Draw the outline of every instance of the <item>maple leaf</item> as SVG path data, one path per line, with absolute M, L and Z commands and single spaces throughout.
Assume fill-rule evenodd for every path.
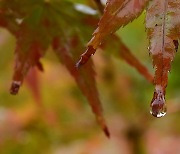
M 38 72 L 38 70 L 34 68 L 32 68 L 27 74 L 26 78 L 25 79 L 27 85 L 31 91 L 32 93 L 32 95 L 38 107 L 42 108 L 41 109 L 43 108 L 43 104 L 40 89 L 41 85 L 40 87 L 40 78 Z
M 42 66 L 40 62 L 40 59 L 45 53 L 51 40 L 52 39 L 49 39 L 47 31 L 45 26 L 43 26 L 43 8 L 41 7 L 35 7 L 32 13 L 27 16 L 19 26 L 19 29 L 15 34 L 17 40 L 16 42 L 15 59 L 15 63 L 13 79 L 12 85 L 10 90 L 11 94 L 17 94 L 20 86 L 21 86 L 24 78 L 28 72 L 31 67 L 36 66 L 41 70 L 43 70 Z M 36 27 L 36 26 L 42 27 L 40 31 Z M 39 15 L 37 18 L 37 13 L 39 13 Z M 34 24 L 28 24 L 31 23 L 34 22 Z
M 71 6 L 68 11 L 68 13 L 70 9 L 73 13 L 72 15 L 68 14 L 69 19 L 66 23 L 65 21 L 62 26 L 60 22 L 55 22 L 54 24 L 54 28 L 57 27 L 59 32 L 55 31 L 56 32 L 52 34 L 53 38 L 52 45 L 53 49 L 57 56 L 60 60 L 66 67 L 75 80 L 80 89 L 84 95 L 87 99 L 92 109 L 92 110 L 96 116 L 97 121 L 103 130 L 106 136 L 110 138 L 110 134 L 104 118 L 103 116 L 103 112 L 101 104 L 96 86 L 95 77 L 95 72 L 93 68 L 93 63 L 91 60 L 83 69 L 78 71 L 74 66 L 79 54 L 84 48 L 85 47 L 84 42 L 87 42 L 86 37 L 90 35 L 92 27 L 91 26 L 91 22 L 97 19 L 91 16 L 82 14 L 74 10 L 75 9 Z M 61 12 L 60 8 L 56 7 L 58 6 L 59 2 L 56 1 L 56 3 L 54 3 L 53 7 L 56 11 Z M 52 16 L 55 18 L 54 21 L 58 21 L 55 19 L 59 19 L 59 16 L 58 16 L 52 12 Z M 82 27 L 81 32 L 77 30 L 79 28 L 77 27 Z M 74 20 L 77 22 L 74 22 L 68 21 L 70 20 Z M 66 29 L 62 28 L 66 26 Z M 70 26 L 69 22 L 71 22 Z
M 66 67 L 71 74 L 74 78 L 82 92 L 86 97 L 92 109 L 96 116 L 97 121 L 101 126 L 107 137 L 111 136 L 107 127 L 104 119 L 103 114 L 101 103 L 98 95 L 98 91 L 96 87 L 95 76 L 95 72 L 93 68 L 93 61 L 87 64 L 86 68 L 79 71 L 74 67 L 76 61 L 78 57 L 79 52 L 84 49 L 84 45 L 87 37 L 92 32 L 88 22 L 84 22 L 86 17 L 86 21 L 90 16 L 84 14 L 77 11 L 72 3 L 67 2 L 63 1 L 58 1 L 54 0 L 50 3 L 48 3 L 41 1 L 37 3 L 32 3 L 33 8 L 29 8 L 29 1 L 20 2 L 20 5 L 25 5 L 23 9 L 17 10 L 13 7 L 17 5 L 17 2 L 13 1 L 10 6 L 11 12 L 8 18 L 4 18 L 4 15 L 0 16 L 3 19 L 0 25 L 7 28 L 15 35 L 17 40 L 16 44 L 15 57 L 15 65 L 13 79 L 10 92 L 13 94 L 17 94 L 19 89 L 23 82 L 24 78 L 32 67 L 37 66 L 40 70 L 44 70 L 40 62 L 40 58 L 43 57 L 51 43 L 57 56 L 60 60 Z M 18 24 L 16 21 L 17 16 L 24 19 Z M 16 27 L 12 26 L 10 18 L 14 19 Z M 39 96 L 34 95 L 40 104 Z M 37 87 L 31 87 L 34 91 L 38 90 Z M 3 3 L 8 8 L 7 1 Z M 14 11 L 14 14 L 18 14 L 16 17 L 12 16 Z M 82 27 L 81 32 L 78 31 L 79 27 Z M 62 10 L 62 8 L 67 8 L 67 10 Z M 7 10 L 4 12 L 8 14 Z M 40 29 L 36 28 L 40 26 Z M 36 83 L 34 86 L 38 85 Z
M 107 50 L 108 46 L 110 46 L 112 52 L 112 46 L 115 47 L 115 50 L 119 49 L 119 56 L 123 59 L 130 65 L 133 67 L 135 67 L 139 73 L 143 75 L 151 84 L 153 80 L 153 79 L 152 75 L 149 72 L 145 66 L 133 55 L 125 44 L 121 41 L 120 37 L 114 34 L 113 34 L 101 45 L 100 46 L 103 50 Z M 109 12 L 110 11 L 115 12 L 118 8 L 119 5 L 123 3 L 123 1 L 111 1 L 111 5 L 107 5 L 107 6 L 105 13 L 107 17 Z M 101 7 L 102 9 L 102 5 L 99 0 L 95 0 L 100 11 L 102 14 Z M 82 55 L 86 56 L 84 57 L 87 58 L 91 56 L 91 52 L 87 52 Z M 94 48 L 90 47 L 89 47 L 88 51 L 90 51 L 95 52 Z M 93 22 L 92 26 L 95 27 L 96 25 L 96 21 L 92 19 Z M 103 16 L 100 21 L 104 18 L 106 17 Z M 134 5 L 137 3 L 135 0 Z M 104 19 L 104 23 L 106 24 Z M 106 31 L 103 32 L 106 33 Z M 108 16 L 107 19 L 109 18 Z M 111 42 L 110 44 L 108 43 Z M 109 3 L 108 1 L 107 3 Z M 78 64 L 75 66 L 77 66 Z
M 87 50 L 82 54 L 80 59 L 76 65 L 78 67 L 86 63 L 91 56 L 91 55 L 95 54 L 96 50 L 103 41 L 107 36 L 113 33 L 119 28 L 126 25 L 127 24 L 132 21 L 139 16 L 144 9 L 148 1 L 149 0 L 108 0 L 105 8 L 104 13 L 98 24 L 98 28 L 94 31 L 92 39 L 89 41 Z
M 89 102 L 93 112 L 95 113 L 98 124 L 99 123 L 106 135 L 107 136 L 109 137 L 110 135 L 109 131 L 106 125 L 102 112 L 103 112 L 102 109 L 101 103 L 99 99 L 98 92 L 95 83 L 95 74 L 92 61 L 91 61 L 80 71 L 77 70 L 74 66 L 75 60 L 72 58 L 74 57 L 72 53 L 77 53 L 75 52 L 71 52 L 70 50 L 80 51 L 78 46 L 81 45 L 77 37 L 75 37 L 69 42 L 67 42 L 67 44 L 61 42 L 63 42 L 60 36 L 59 37 L 55 37 L 53 43 L 53 48 L 56 54 L 59 58 L 60 60 L 66 67 L 74 78 L 82 92 L 85 95 Z M 74 47 L 69 47 L 72 46 Z
M 77 11 L 72 3 L 68 2 L 65 0 L 56 0 L 46 1 L 42 0 L 36 1 L 23 0 L 25 1 L 9 0 L 2 0 L 0 3 L 0 26 L 7 28 L 16 38 L 15 61 L 15 65 L 13 79 L 10 92 L 16 95 L 25 77 L 30 69 L 36 66 L 42 71 L 43 69 L 40 59 L 44 56 L 49 46 L 52 46 L 54 51 L 62 64 L 64 64 L 74 79 L 84 95 L 87 99 L 92 109 L 96 116 L 97 121 L 100 125 L 108 137 L 110 135 L 104 118 L 101 103 L 99 98 L 95 80 L 95 72 L 93 66 L 93 61 L 90 60 L 89 63 L 85 64 L 91 56 L 91 55 L 95 53 L 97 48 L 100 47 L 106 51 L 109 44 L 115 48 L 121 58 L 125 60 L 129 64 L 134 67 L 150 82 L 154 79 L 146 68 L 130 51 L 126 45 L 122 42 L 120 38 L 115 35 L 111 35 L 109 40 L 105 41 L 108 36 L 113 33 L 119 28 L 123 27 L 136 18 L 141 14 L 148 3 L 149 0 L 108 0 L 102 17 L 99 22 L 98 27 L 94 32 L 92 38 L 87 45 L 87 49 L 76 66 L 78 67 L 84 64 L 84 68 L 77 70 L 74 66 L 78 58 L 78 54 L 83 50 L 92 31 L 97 22 L 96 16 L 92 16 L 86 15 Z M 152 54 L 154 67 L 156 68 L 154 81 L 155 87 L 154 97 L 151 103 L 152 110 L 152 114 L 157 117 L 163 116 L 165 113 L 165 91 L 168 80 L 168 72 L 170 71 L 171 63 L 174 58 L 175 52 L 178 48 L 178 41 L 180 34 L 180 21 L 178 17 L 180 13 L 180 4 L 179 0 L 151 0 L 147 9 L 146 26 L 150 43 L 150 53 Z M 97 5 L 101 13 L 103 8 L 99 0 L 96 0 Z M 35 91 L 39 89 L 36 87 L 31 87 Z M 39 96 L 34 95 L 38 100 Z
M 146 27 L 148 31 L 148 35 L 150 42 L 150 52 L 152 55 L 153 60 L 153 64 L 156 70 L 155 73 L 154 81 L 155 87 L 154 95 L 151 103 L 152 111 L 152 115 L 157 116 L 155 117 L 160 117 L 166 114 L 165 97 L 165 93 L 168 81 L 168 74 L 171 68 L 171 63 L 173 60 L 178 47 L 178 40 L 180 36 L 180 22 L 179 18 L 180 12 L 180 1 L 178 0 L 154 0 L 152 1 L 151 1 L 147 10 L 146 23 Z
M 155 90 L 153 98 L 151 102 L 152 111 L 151 112 L 154 116 L 159 117 L 166 115 L 165 96 L 165 90 L 167 86 L 168 78 L 168 72 L 170 71 L 171 63 L 173 60 L 175 55 L 175 51 L 177 51 L 179 43 L 178 42 L 179 36 L 180 27 L 179 29 L 180 23 L 178 17 L 180 13 L 179 9 L 180 7 L 180 2 L 177 0 L 165 0 L 161 1 L 155 0 L 151 0 L 147 10 L 146 25 L 150 42 L 150 52 L 153 58 L 153 64 L 156 69 L 154 78 Z M 101 44 L 106 37 L 112 33 L 113 33 L 119 28 L 125 25 L 140 15 L 143 10 L 148 2 L 148 0 L 108 0 L 102 18 L 100 19 L 98 27 L 93 34 L 92 38 L 88 44 L 87 50 L 82 54 L 80 59 L 76 65 L 78 67 L 86 63 L 91 56 L 91 55 L 95 54 L 96 50 Z M 131 55 L 127 55 L 129 56 L 124 57 L 130 65 L 132 64 L 131 60 L 128 60 Z M 133 64 L 138 70 L 137 64 Z

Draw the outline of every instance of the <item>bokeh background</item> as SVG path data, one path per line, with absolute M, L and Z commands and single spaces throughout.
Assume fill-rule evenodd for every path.
M 13 72 L 13 66 L 15 43 L 15 39 L 6 29 L 0 29 L 0 153 L 3 154 L 171 154 L 180 154 L 180 125 L 179 121 L 180 113 L 180 79 L 179 81 L 180 73 L 179 69 L 180 63 L 180 55 L 178 52 L 172 65 L 172 69 L 169 75 L 169 82 L 166 96 L 168 111 L 166 116 L 158 119 L 153 117 L 149 112 L 150 103 L 153 93 L 153 86 L 144 79 L 135 69 L 131 67 L 123 60 L 101 50 L 100 50 L 92 57 L 95 65 L 97 85 L 102 103 L 106 120 L 111 133 L 111 138 L 107 139 L 99 127 L 85 97 L 84 97 L 71 76 L 65 67 L 61 65 L 51 49 L 42 60 L 45 70 L 43 73 L 33 69 L 28 75 L 18 95 L 14 96 L 9 94 L 9 89 Z M 136 57 L 153 73 L 151 58 L 148 53 L 148 42 L 144 26 L 145 12 L 138 19 L 118 31 L 117 33 L 131 50 Z

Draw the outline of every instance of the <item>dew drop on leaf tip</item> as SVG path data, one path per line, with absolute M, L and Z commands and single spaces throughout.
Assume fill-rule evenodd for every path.
M 151 106 L 150 113 L 155 117 L 160 118 L 166 115 L 166 111 L 167 111 L 165 100 L 164 95 L 162 91 L 157 91 L 155 92 L 154 93 L 154 97 L 151 103 L 150 108 Z
M 10 89 L 10 93 L 13 95 L 16 95 L 18 92 L 21 85 L 21 81 L 13 81 Z

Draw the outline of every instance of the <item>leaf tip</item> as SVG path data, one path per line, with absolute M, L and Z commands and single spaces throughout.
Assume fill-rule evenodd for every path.
M 13 81 L 11 85 L 10 92 L 13 96 L 14 95 L 18 94 L 19 89 L 21 85 L 21 81 Z
M 95 50 L 92 46 L 88 46 L 87 50 L 82 54 L 80 60 L 77 62 L 76 67 L 77 68 L 78 68 L 83 65 L 87 63 L 90 57 L 95 54 L 96 50 L 96 48 Z
M 107 126 L 106 125 L 103 129 L 104 133 L 106 136 L 106 137 L 110 139 L 110 134 L 109 130 Z
M 78 69 L 83 65 L 82 62 L 82 58 L 80 58 L 80 60 L 76 63 L 75 68 Z

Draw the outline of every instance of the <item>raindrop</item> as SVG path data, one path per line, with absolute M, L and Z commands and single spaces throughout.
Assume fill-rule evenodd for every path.
M 154 97 L 152 101 L 150 106 L 151 108 L 150 112 L 153 116 L 158 118 L 162 117 L 166 115 L 167 108 L 166 107 L 164 95 L 162 91 L 159 91 L 154 93 Z
M 21 81 L 13 81 L 10 89 L 10 93 L 14 95 L 16 95 L 18 92 L 21 85 Z

